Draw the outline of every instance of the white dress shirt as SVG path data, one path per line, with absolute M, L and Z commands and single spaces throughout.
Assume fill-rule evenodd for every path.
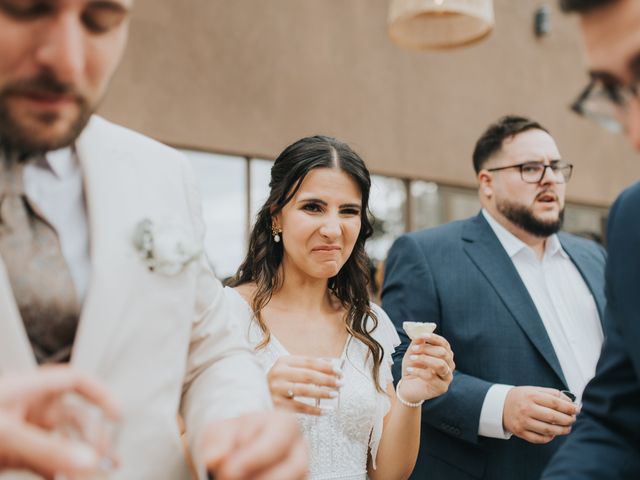
M 561 367 L 570 391 L 576 395 L 576 402 L 580 402 L 583 391 L 587 383 L 594 375 L 603 339 L 603 334 L 597 306 L 593 297 L 581 274 L 562 247 L 556 234 L 547 238 L 543 258 L 539 259 L 535 251 L 498 223 L 484 208 L 482 213 L 512 261 L 532 299 L 541 318 Z M 508 439 L 511 435 L 503 429 L 503 412 L 506 395 L 512 386 L 496 384 L 489 389 L 485 398 L 480 416 L 479 435 L 495 438 Z
M 29 162 L 24 169 L 23 179 L 25 192 L 30 201 L 35 205 L 44 218 L 56 231 L 61 246 L 61 250 L 70 272 L 79 302 L 82 303 L 86 295 L 90 272 L 89 232 L 87 218 L 86 204 L 83 189 L 82 174 L 77 156 L 71 147 L 49 152 L 38 162 Z

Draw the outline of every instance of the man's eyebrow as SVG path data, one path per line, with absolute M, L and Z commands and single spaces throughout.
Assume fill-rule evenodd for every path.
M 131 9 L 130 7 L 123 4 L 124 3 L 108 0 L 93 0 L 88 3 L 88 8 L 95 9 L 108 10 L 112 11 L 116 13 L 129 13 Z
M 524 164 L 535 163 L 544 163 L 545 158 L 540 158 L 542 159 L 535 159 L 537 160 L 532 159 L 522 162 L 523 166 Z M 561 158 L 552 158 L 548 160 L 550 161 L 548 162 L 553 163 L 561 162 L 564 160 Z
M 606 85 L 616 84 L 620 85 L 625 83 L 615 75 L 614 75 L 607 71 L 595 70 L 590 70 L 589 73 L 591 79 L 600 81 Z M 634 80 L 640 79 L 640 53 L 639 53 L 629 61 L 628 64 L 629 71 L 630 71 Z
M 622 83 L 618 77 L 606 71 L 594 70 L 590 70 L 589 75 L 592 81 L 600 81 L 605 84 L 611 85 L 612 84 L 620 84 Z
M 631 60 L 628 64 L 629 65 L 629 69 L 634 79 L 640 79 L 640 53 L 637 53 Z

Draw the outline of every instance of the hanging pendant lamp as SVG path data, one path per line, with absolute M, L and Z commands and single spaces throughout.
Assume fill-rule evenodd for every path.
M 485 38 L 492 30 L 495 24 L 492 0 L 391 0 L 388 19 L 389 27 L 389 36 L 394 43 L 403 48 L 422 49 L 447 49 L 470 44 Z

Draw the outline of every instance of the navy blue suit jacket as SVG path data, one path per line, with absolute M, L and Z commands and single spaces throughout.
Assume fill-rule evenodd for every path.
M 636 184 L 623 192 L 614 204 L 610 213 L 607 233 L 608 243 L 608 259 L 606 271 L 606 286 L 608 306 L 605 318 L 605 341 L 595 377 L 588 385 L 584 394 L 582 411 L 569 439 L 550 464 L 544 475 L 544 480 L 602 480 L 640 479 L 640 184 Z
M 402 321 L 436 322 L 438 332 L 448 339 L 455 354 L 456 370 L 449 391 L 442 396 L 423 405 L 420 454 L 411 479 L 430 480 L 502 479 L 537 480 L 551 456 L 564 439 L 559 437 L 547 445 L 533 445 L 515 437 L 508 440 L 479 437 L 478 431 L 481 408 L 487 391 L 493 384 L 530 385 L 567 389 L 560 365 L 538 312 L 515 267 L 483 215 L 474 218 L 455 222 L 432 229 L 403 235 L 393 245 L 386 261 L 382 305 L 395 324 L 402 341 L 395 354 L 394 378 L 399 379 L 402 358 L 410 341 L 402 328 Z M 601 314 L 604 307 L 604 250 L 593 242 L 565 234 L 559 234 L 561 244 L 581 273 L 593 295 Z

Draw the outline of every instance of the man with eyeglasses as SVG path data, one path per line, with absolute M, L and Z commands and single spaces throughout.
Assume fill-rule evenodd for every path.
M 636 183 L 621 194 L 611 208 L 607 230 L 608 258 L 606 271 L 607 311 L 605 323 L 605 340 L 594 378 L 585 389 L 582 411 L 575 427 L 575 433 L 554 458 L 542 478 L 546 480 L 640 479 L 640 184 Z M 578 12 L 591 76 L 591 83 L 574 105 L 574 110 L 608 128 L 626 134 L 634 148 L 640 152 L 640 104 L 638 98 L 638 87 L 640 80 L 640 1 L 633 0 L 562 0 L 561 5 L 565 11 Z
M 562 225 L 566 186 L 571 177 L 572 165 L 562 158 L 551 135 L 538 123 L 524 117 L 506 116 L 490 126 L 478 140 L 473 156 L 482 210 L 476 217 L 399 237 L 387 257 L 382 301 L 384 308 L 396 324 L 402 342 L 396 351 L 396 371 L 410 341 L 402 330 L 402 321 L 436 322 L 439 333 L 450 341 L 458 365 L 448 393 L 424 404 L 420 457 L 411 479 L 449 480 L 485 479 L 489 480 L 522 479 L 536 480 L 575 422 L 582 390 L 594 372 L 603 337 L 601 319 L 604 306 L 603 274 L 605 261 L 604 250 L 591 241 L 558 232 Z

